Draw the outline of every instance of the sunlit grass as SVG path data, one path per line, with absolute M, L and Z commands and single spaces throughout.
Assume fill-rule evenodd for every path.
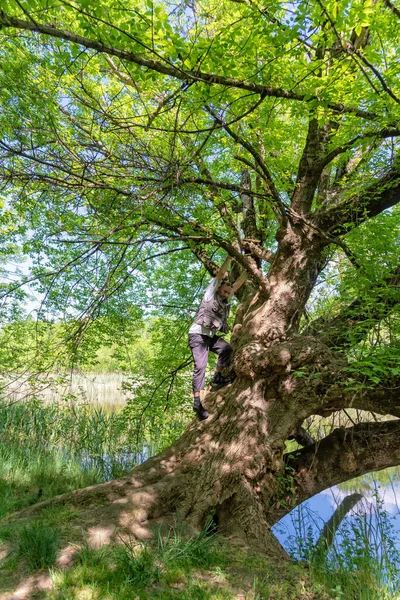
M 119 412 L 106 413 L 101 407 L 88 405 L 74 405 L 62 402 L 51 404 L 31 400 L 9 405 L 0 402 L 0 518 L 25 506 L 30 505 L 53 496 L 121 476 L 130 470 L 142 459 L 141 454 L 130 452 L 128 434 L 123 418 Z
M 229 544 L 205 530 L 198 535 L 184 537 L 181 527 L 173 527 L 162 535 L 159 531 L 153 542 L 139 543 L 133 539 L 97 550 L 84 546 L 77 556 L 73 568 L 67 571 L 55 570 L 53 574 L 54 590 L 46 597 L 55 600 L 70 598 L 91 598 L 155 600 L 236 600 L 241 597 L 250 600 L 293 600 L 304 597 L 310 600 L 326 600 L 326 596 L 320 595 L 318 587 L 311 586 L 304 568 L 287 563 L 277 572 L 266 557 L 252 553 L 244 548 Z M 307 597 L 301 594 L 307 588 Z
M 61 451 L 55 448 L 50 449 L 43 447 L 26 444 L 11 446 L 9 437 L 8 440 L 1 439 L 0 444 L 0 518 L 27 506 L 62 493 L 89 486 L 104 481 L 102 473 L 96 468 L 83 469 L 80 459 L 68 456 Z

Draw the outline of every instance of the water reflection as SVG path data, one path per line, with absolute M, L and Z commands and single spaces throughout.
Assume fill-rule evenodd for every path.
M 362 521 L 365 525 L 365 532 L 375 537 L 378 544 L 382 543 L 377 538 L 381 535 L 379 530 L 382 525 L 382 516 L 385 520 L 385 526 L 390 526 L 390 536 L 400 552 L 400 469 L 395 467 L 361 477 L 326 490 L 301 504 L 277 523 L 272 530 L 282 544 L 290 554 L 296 558 L 305 558 L 301 555 L 305 547 L 314 547 L 325 524 L 332 516 L 345 497 L 354 492 L 359 492 L 363 497 L 349 512 L 340 526 L 335 537 L 335 543 L 336 549 L 340 549 L 343 539 L 354 535 L 353 531 L 360 527 Z
M 140 452 L 133 452 L 127 449 L 118 453 L 106 453 L 97 455 L 85 450 L 81 455 L 81 461 L 82 467 L 86 470 L 90 470 L 94 469 L 100 472 L 105 482 L 123 475 L 129 472 L 136 466 L 146 461 L 152 454 L 150 445 L 145 445 Z

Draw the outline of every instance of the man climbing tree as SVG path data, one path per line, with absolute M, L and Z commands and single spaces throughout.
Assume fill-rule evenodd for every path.
M 326 488 L 369 471 L 400 464 L 399 250 L 400 150 L 399 10 L 393 2 L 364 0 L 297 0 L 291 3 L 234 1 L 178 3 L 115 1 L 98 2 L 7 0 L 0 12 L 2 62 L 0 72 L 1 113 L 0 174 L 8 198 L 2 219 L 13 233 L 18 219 L 26 219 L 20 229 L 28 233 L 33 277 L 54 312 L 72 306 L 75 340 L 109 308 L 144 303 L 157 268 L 159 275 L 154 288 L 170 286 L 171 264 L 178 281 L 197 280 L 200 265 L 213 277 L 218 270 L 212 259 L 215 250 L 227 252 L 249 277 L 242 288 L 231 337 L 235 381 L 206 393 L 207 421 L 193 420 L 180 438 L 135 470 L 131 477 L 80 493 L 112 504 L 114 514 L 103 522 L 144 534 L 150 524 L 177 513 L 194 527 L 202 528 L 212 509 L 221 529 L 280 556 L 284 555 L 269 527 L 299 503 Z M 318 444 L 287 454 L 286 439 L 307 419 L 317 419 L 339 414 L 340 428 L 324 427 Z M 135 292 L 144 278 L 144 293 Z
M 200 420 L 208 419 L 208 412 L 204 408 L 200 399 L 200 392 L 204 386 L 206 369 L 209 351 L 216 353 L 218 357 L 216 370 L 211 383 L 212 386 L 222 386 L 231 382 L 232 378 L 223 376 L 222 371 L 230 365 L 233 349 L 218 333 L 224 335 L 230 330 L 227 321 L 229 314 L 229 305 L 228 300 L 243 284 L 247 278 L 247 273 L 243 272 L 237 281 L 232 285 L 229 279 L 224 279 L 232 257 L 228 256 L 216 275 L 207 288 L 192 325 L 189 330 L 189 345 L 191 349 L 194 361 L 194 369 L 192 383 L 194 400 L 193 409 L 197 414 Z

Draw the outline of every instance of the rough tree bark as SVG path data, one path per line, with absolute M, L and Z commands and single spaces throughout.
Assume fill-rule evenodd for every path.
M 74 497 L 89 503 L 103 496 L 113 508 L 111 520 L 116 529 L 128 529 L 140 538 L 148 536 L 148 525 L 177 515 L 195 528 L 201 528 L 212 517 L 221 532 L 239 537 L 277 556 L 285 556 L 284 552 L 270 531 L 270 526 L 300 502 L 331 485 L 368 471 L 400 463 L 399 447 L 394 441 L 400 429 L 399 421 L 360 425 L 350 430 L 337 430 L 318 444 L 285 457 L 285 440 L 304 419 L 314 414 L 323 414 L 351 406 L 399 416 L 396 383 L 392 382 L 393 392 L 360 389 L 358 393 L 345 390 L 345 355 L 325 342 L 323 336 L 301 335 L 298 330 L 300 316 L 323 264 L 321 253 L 329 242 L 312 226 L 289 218 L 277 233 L 278 247 L 267 278 L 269 296 L 260 288 L 249 303 L 240 306 L 233 336 L 235 348 L 234 365 L 237 377 L 232 384 L 204 395 L 203 401 L 211 416 L 204 422 L 193 421 L 181 438 L 165 451 L 136 468 L 130 477 L 78 492 Z M 313 378 L 295 378 L 298 368 L 308 369 Z M 325 327 L 329 335 L 330 323 Z

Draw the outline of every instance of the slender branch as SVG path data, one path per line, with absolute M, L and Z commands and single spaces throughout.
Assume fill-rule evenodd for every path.
M 222 196 L 219 191 L 217 186 L 210 185 L 211 199 L 214 204 L 217 208 L 220 214 L 223 221 L 227 226 L 234 234 L 240 246 L 241 244 L 241 237 L 239 229 L 232 216 Z M 200 156 L 197 161 L 198 166 L 201 173 L 203 175 L 209 180 L 212 181 L 212 176 L 210 172 Z
M 400 100 L 389 87 L 383 77 L 373 64 L 366 58 L 364 54 L 359 51 L 354 52 L 360 59 L 374 74 L 381 84 L 383 88 L 387 93 L 396 103 L 400 104 Z
M 400 10 L 396 7 L 394 5 L 390 0 L 384 0 L 384 5 L 388 8 L 400 19 Z
M 359 134 L 347 142 L 336 148 L 331 151 L 324 156 L 321 162 L 324 167 L 326 166 L 335 158 L 340 154 L 345 152 L 353 147 L 362 140 L 371 138 L 376 139 L 384 139 L 392 137 L 396 137 L 400 136 L 400 129 L 393 127 L 394 128 L 389 127 L 375 132 L 367 132 L 363 134 Z
M 368 219 L 377 215 L 400 202 L 400 171 L 396 168 L 392 168 L 387 174 L 371 183 L 364 191 L 356 194 L 347 200 L 327 210 L 321 210 L 314 214 L 313 221 L 319 228 L 336 236 L 342 235 L 348 233 L 348 225 L 351 224 L 356 227 Z
M 67 30 L 59 29 L 50 24 L 22 20 L 0 11 L 0 26 L 4 28 L 15 28 L 29 31 L 33 31 L 68 41 L 110 56 L 115 56 L 156 72 L 182 80 L 199 82 L 246 90 L 266 96 L 299 101 L 311 100 L 320 101 L 316 95 L 311 97 L 288 90 L 241 80 L 231 77 L 227 77 L 212 73 L 182 69 L 135 53 L 123 50 L 107 45 L 100 41 L 91 39 L 71 32 Z M 328 103 L 327 107 L 336 112 L 354 114 L 359 117 L 370 120 L 376 119 L 377 115 L 368 111 L 346 106 L 340 103 Z
M 240 144 L 244 148 L 251 154 L 261 170 L 261 174 L 271 194 L 273 200 L 280 213 L 282 221 L 286 221 L 286 208 L 283 203 L 276 188 L 271 174 L 267 166 L 263 160 L 259 152 L 246 140 L 241 136 L 233 131 L 210 107 L 206 107 L 208 111 L 217 122 L 223 127 L 236 143 Z M 247 190 L 243 189 L 244 193 Z

